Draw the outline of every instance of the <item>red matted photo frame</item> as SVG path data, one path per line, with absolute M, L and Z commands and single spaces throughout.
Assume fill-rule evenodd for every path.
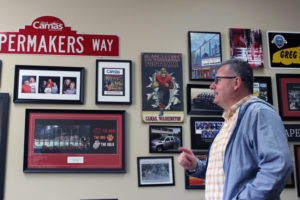
M 300 74 L 276 74 L 277 91 L 278 99 L 279 113 L 283 120 L 300 120 Z
M 23 172 L 55 172 L 59 173 L 76 172 L 112 172 L 125 173 L 125 111 L 114 111 L 108 110 L 104 111 L 94 110 L 60 110 L 38 109 L 26 109 L 25 139 L 24 152 L 24 157 Z

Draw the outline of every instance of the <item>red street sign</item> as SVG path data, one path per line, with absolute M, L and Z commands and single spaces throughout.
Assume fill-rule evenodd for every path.
M 60 19 L 52 16 L 42 16 L 33 21 L 31 25 L 26 25 L 24 29 L 19 29 L 19 32 L 0 32 L 0 53 L 5 54 L 36 54 L 59 55 L 73 55 L 96 56 L 119 56 L 119 38 L 115 35 L 99 35 L 77 34 L 78 33 L 70 28 L 72 27 L 66 27 Z

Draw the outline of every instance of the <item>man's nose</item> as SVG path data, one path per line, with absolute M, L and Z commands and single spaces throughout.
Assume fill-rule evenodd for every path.
M 212 90 L 214 90 L 216 85 L 215 86 L 215 82 L 214 82 L 210 84 L 209 88 Z

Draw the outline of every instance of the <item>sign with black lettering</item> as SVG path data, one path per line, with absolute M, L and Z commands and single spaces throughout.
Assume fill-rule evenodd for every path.
M 36 54 L 59 55 L 73 55 L 96 56 L 119 56 L 119 38 L 115 35 L 103 35 L 81 34 L 77 34 L 77 31 L 72 30 L 71 27 L 67 27 L 59 18 L 51 16 L 43 16 L 34 20 L 31 25 L 26 25 L 24 29 L 19 29 L 19 32 L 0 32 L 0 54 Z
M 274 32 L 268 31 L 270 32 L 267 32 L 268 41 L 269 57 L 270 68 L 300 68 L 300 32 Z
M 290 142 L 299 142 L 300 140 L 300 124 L 284 124 L 285 128 L 289 143 Z

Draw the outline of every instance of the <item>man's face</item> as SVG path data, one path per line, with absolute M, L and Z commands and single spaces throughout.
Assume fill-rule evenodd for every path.
M 165 78 L 166 76 L 166 72 L 167 74 L 166 69 L 162 68 L 160 73 L 162 78 Z
M 216 76 L 216 80 L 210 85 L 210 89 L 213 90 L 215 95 L 214 102 L 216 104 L 223 108 L 224 110 L 228 110 L 230 108 L 231 104 L 231 98 L 234 93 L 234 83 L 236 75 L 232 72 L 229 70 L 227 70 L 228 65 L 224 65 L 226 66 L 222 66 L 218 71 Z

